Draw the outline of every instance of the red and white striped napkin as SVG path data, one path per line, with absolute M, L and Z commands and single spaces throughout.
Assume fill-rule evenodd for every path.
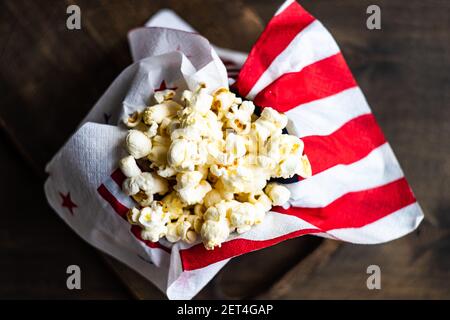
M 148 27 L 132 31 L 129 37 L 134 63 L 118 77 L 85 119 L 79 129 L 46 167 L 50 175 L 45 186 L 47 198 L 56 212 L 85 240 L 127 264 L 153 282 L 172 299 L 190 299 L 233 257 L 270 246 L 287 239 L 309 234 L 360 244 L 374 244 L 393 240 L 414 230 L 423 219 L 423 215 L 396 159 L 330 33 L 295 1 L 287 1 L 276 13 L 250 52 L 242 67 L 244 54 L 210 46 L 205 39 L 196 34 L 161 28 L 160 21 L 172 21 L 175 28 L 191 31 L 172 12 L 164 11 L 149 21 Z M 124 217 L 134 200 L 122 193 L 120 187 L 124 178 L 117 166 L 118 161 L 124 154 L 119 145 L 126 133 L 116 125 L 122 115 L 143 106 L 154 91 L 171 87 L 190 88 L 205 78 L 213 84 L 224 85 L 230 81 L 237 92 L 261 107 L 269 106 L 286 113 L 289 117 L 288 132 L 302 138 L 313 169 L 313 177 L 303 180 L 297 178 L 282 181 L 293 192 L 288 207 L 274 207 L 262 223 L 244 234 L 233 236 L 219 248 L 208 252 L 200 242 L 190 245 L 182 243 L 171 244 L 162 239 L 158 244 L 142 240 L 138 229 L 130 226 Z M 242 66 L 236 81 L 227 78 L 224 65 L 235 71 Z

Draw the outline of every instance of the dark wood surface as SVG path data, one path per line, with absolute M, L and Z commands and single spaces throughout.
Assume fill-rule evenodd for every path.
M 160 8 L 171 7 L 216 45 L 248 51 L 281 1 L 238 0 L 234 1 L 137 1 L 55 1 L 7 0 L 0 3 L 0 142 L 2 221 L 0 225 L 0 298 L 161 298 L 161 294 L 150 284 L 124 266 L 99 253 L 76 236 L 47 205 L 43 193 L 43 167 L 74 130 L 79 122 L 115 77 L 131 61 L 126 42 L 126 31 L 142 24 Z M 446 1 L 375 1 L 382 9 L 382 30 L 370 31 L 365 28 L 366 7 L 374 1 L 359 0 L 327 1 L 309 1 L 300 2 L 327 27 L 335 37 L 395 152 L 426 214 L 426 219 L 417 232 L 391 243 L 375 246 L 361 246 L 324 241 L 311 237 L 296 239 L 235 259 L 199 294 L 198 298 L 224 297 L 299 298 L 450 298 L 450 102 L 450 3 Z M 73 3 L 80 5 L 82 13 L 82 31 L 68 31 L 65 26 L 66 6 Z M 77 263 L 82 268 L 82 291 L 69 291 L 66 287 L 66 266 Z M 372 264 L 380 265 L 382 273 L 382 289 L 370 291 L 366 287 L 366 267 Z

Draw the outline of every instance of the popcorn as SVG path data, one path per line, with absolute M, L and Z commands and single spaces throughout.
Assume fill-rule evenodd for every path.
M 262 110 L 261 114 L 260 119 L 266 120 L 272 122 L 276 127 L 281 129 L 285 128 L 288 122 L 288 119 L 286 115 L 278 112 L 275 109 L 268 107 Z
M 214 98 L 210 95 L 206 93 L 204 89 L 205 87 L 202 83 L 197 91 L 193 93 L 193 92 L 186 90 L 183 93 L 182 98 L 186 103 L 186 109 L 192 108 L 192 110 L 196 111 L 203 115 L 210 109 Z
M 170 142 L 170 138 L 158 135 L 152 139 L 152 148 L 150 152 L 147 157 L 150 161 L 152 166 L 161 167 L 163 167 L 167 166 L 167 156 L 171 141 Z
M 204 212 L 202 212 L 202 215 L 196 215 L 198 214 L 192 215 L 188 215 L 186 218 L 186 219 L 191 225 L 196 233 L 199 234 L 201 230 L 201 228 L 203 224 L 203 219 L 202 217 Z
M 176 119 L 171 119 L 170 123 L 169 123 L 165 129 L 165 133 L 170 137 L 175 130 L 179 128 L 181 124 L 179 120 L 175 118 Z
M 271 200 L 265 193 L 261 192 L 259 193 L 253 193 L 249 194 L 248 199 L 248 201 L 256 206 L 258 206 L 262 207 L 265 212 L 269 211 L 272 207 L 272 202 Z
M 170 242 L 174 243 L 179 241 L 181 240 L 181 236 L 179 235 L 178 228 L 178 224 L 177 222 L 173 223 L 171 222 L 167 224 L 167 226 L 166 239 Z
M 213 189 L 207 193 L 203 199 L 204 205 L 208 208 L 213 206 L 221 201 L 222 201 L 222 195 L 217 189 Z
M 156 122 L 152 122 L 148 127 L 146 131 L 144 132 L 147 136 L 147 137 L 151 138 L 157 135 L 158 125 Z
M 236 209 L 233 210 L 230 215 L 230 219 L 231 227 L 236 229 L 237 233 L 241 234 L 251 229 L 252 226 L 260 223 L 264 216 L 266 211 L 263 206 L 258 203 L 253 204 L 248 202 L 245 202 L 238 205 Z
M 140 215 L 140 210 L 135 207 L 134 207 L 128 211 L 127 215 L 127 219 L 130 224 L 137 225 L 138 223 L 138 219 Z
M 165 194 L 168 190 L 168 184 L 166 180 L 153 173 L 143 172 L 136 176 L 130 177 L 124 180 L 122 187 L 123 191 L 128 195 L 132 196 L 142 205 L 146 205 L 152 202 L 154 194 Z
M 170 137 L 172 141 L 177 140 L 184 140 L 192 142 L 197 142 L 201 141 L 201 132 L 196 128 L 192 126 L 187 127 L 175 129 L 171 134 Z
M 157 202 L 153 201 L 149 207 L 144 207 L 140 212 L 138 220 L 140 224 L 143 228 L 141 235 L 144 240 L 148 240 L 156 243 L 159 239 L 167 234 L 167 223 L 169 222 L 169 218 L 168 214 L 164 212 L 161 205 Z
M 168 166 L 164 166 L 157 169 L 157 173 L 160 177 L 164 178 L 168 178 L 173 176 L 176 175 L 177 172 L 176 171 L 174 168 Z
M 304 178 L 307 178 L 312 176 L 312 170 L 311 165 L 308 159 L 307 155 L 303 155 L 302 157 L 301 155 L 301 167 L 297 173 L 300 176 Z
M 203 176 L 202 172 L 196 171 L 181 173 L 177 175 L 177 184 L 173 187 L 178 193 L 180 197 L 186 204 L 191 205 L 202 202 L 205 195 L 211 190 L 211 186 L 206 180 L 202 180 Z
M 136 159 L 140 159 L 146 156 L 150 153 L 152 146 L 151 140 L 142 132 L 137 130 L 129 130 L 128 134 L 126 138 L 126 148 L 129 154 L 133 156 Z
M 222 130 L 223 124 L 215 113 L 211 111 L 208 111 L 205 116 L 204 119 L 205 126 L 203 126 L 204 130 L 202 132 L 203 136 L 209 138 L 213 140 L 218 140 L 223 138 L 223 134 Z
M 237 208 L 241 203 L 235 200 L 223 200 L 214 206 L 217 208 L 217 212 L 220 218 L 226 217 L 228 218 L 231 212 Z M 204 218 L 207 219 L 217 218 L 218 217 L 213 214 L 215 214 L 213 210 L 209 213 L 208 214 L 208 209 L 205 213 Z
M 173 101 L 164 101 L 166 102 L 149 107 L 145 108 L 143 115 L 143 123 L 150 125 L 153 123 L 159 124 L 166 118 L 172 117 L 176 115 L 178 111 L 182 108 L 177 102 Z
M 169 213 L 170 217 L 170 219 L 177 219 L 181 216 L 183 215 L 183 211 L 186 206 L 183 202 L 179 196 L 177 192 L 173 191 L 172 192 L 165 196 L 161 201 L 163 205 L 165 211 Z
M 219 119 L 222 119 L 228 111 L 232 105 L 236 105 L 241 103 L 243 101 L 239 98 L 236 98 L 236 95 L 228 90 L 227 88 L 220 88 L 214 92 L 213 95 L 213 99 L 212 108 L 217 114 Z
M 272 201 L 272 205 L 280 206 L 286 203 L 289 199 L 291 194 L 289 190 L 289 189 L 282 185 L 275 183 L 269 183 L 265 189 L 265 193 L 269 196 Z
M 182 240 L 188 244 L 192 244 L 197 239 L 197 235 L 195 231 L 191 230 L 192 225 L 190 221 L 180 219 L 174 223 L 169 223 L 167 226 L 168 232 L 167 230 L 166 239 L 170 242 L 176 242 Z
M 229 135 L 228 133 L 225 143 L 226 153 L 232 155 L 234 159 L 237 159 L 242 157 L 247 153 L 246 142 L 245 138 L 241 136 L 234 133 L 230 133 Z
M 172 125 L 173 119 L 171 118 L 164 118 L 158 126 L 157 134 L 162 137 L 166 137 L 170 136 L 170 135 L 168 131 L 172 129 L 171 123 Z
M 120 160 L 120 168 L 123 173 L 126 177 L 133 177 L 137 176 L 141 174 L 141 171 L 136 162 L 133 156 L 128 156 Z
M 273 136 L 269 139 L 268 146 L 268 154 L 269 158 L 280 161 L 287 158 L 287 157 L 292 155 L 297 157 L 297 159 L 302 156 L 304 146 L 303 142 L 297 137 L 292 135 L 284 134 Z
M 311 176 L 311 168 L 307 157 L 302 155 L 303 154 L 304 146 L 303 142 L 296 136 L 285 134 L 277 134 L 269 138 L 267 145 L 267 155 L 269 159 L 271 159 L 277 163 L 272 173 L 272 177 L 278 177 L 289 178 L 297 174 L 305 178 Z
M 222 219 L 218 221 L 208 220 L 204 222 L 200 233 L 203 240 L 204 245 L 206 249 L 211 250 L 215 248 L 216 246 L 220 247 L 223 242 L 227 239 L 230 233 L 229 227 L 229 223 L 227 219 Z
M 211 172 L 218 175 L 220 177 L 224 190 L 232 193 L 255 192 L 264 188 L 267 182 L 270 177 L 264 169 L 254 165 L 247 164 L 248 160 L 244 159 L 241 164 L 236 165 L 221 169 L 215 166 L 211 166 Z
M 215 184 L 215 189 L 219 191 L 221 196 L 223 200 L 233 200 L 234 198 L 234 193 L 231 191 L 226 189 L 224 185 L 223 180 L 218 180 Z
M 242 134 L 248 134 L 251 128 L 251 118 L 255 109 L 253 102 L 249 101 L 245 101 L 239 106 L 235 104 L 231 106 L 231 112 L 228 112 L 225 117 L 227 118 L 227 127 L 234 129 L 237 133 Z
M 171 100 L 173 99 L 176 93 L 175 91 L 170 89 L 165 89 L 167 90 L 158 91 L 154 93 L 154 97 L 155 101 L 159 104 L 163 103 L 164 101 Z
M 247 202 L 238 205 L 236 209 L 232 211 L 230 215 L 230 219 L 231 227 L 236 229 L 239 234 L 243 233 L 249 230 L 255 221 L 255 217 L 254 206 Z
M 194 142 L 184 139 L 175 139 L 172 143 L 168 152 L 168 156 L 167 157 L 169 165 L 173 167 L 178 171 L 189 170 L 194 170 L 196 164 L 195 161 L 197 153 L 198 145 Z
M 129 128 L 133 128 L 139 125 L 141 121 L 142 117 L 141 113 L 137 112 L 135 112 L 123 120 L 124 124 Z
M 254 217 L 254 225 L 258 224 L 262 222 L 267 211 L 268 213 L 272 207 L 272 203 L 271 199 L 263 192 L 261 191 L 257 193 L 253 193 L 245 194 L 247 196 L 240 199 L 243 202 L 247 202 L 253 205 L 253 209 L 255 214 Z
M 206 148 L 208 153 L 213 159 L 212 163 L 215 163 L 219 166 L 227 166 L 231 165 L 239 158 L 243 157 L 247 153 L 246 142 L 245 138 L 234 133 L 229 133 L 225 140 L 216 141 L 215 143 L 207 145 Z
M 275 172 L 276 175 L 281 177 L 284 178 L 290 178 L 293 176 L 303 168 L 301 162 L 298 161 L 298 158 L 290 156 L 289 156 L 281 162 L 280 163 Z
M 214 249 L 214 247 L 218 246 L 220 247 L 222 242 L 224 242 L 230 233 L 230 226 L 229 221 L 226 216 L 228 210 L 232 208 L 233 205 L 236 206 L 232 201 L 221 201 L 220 203 L 216 204 L 216 206 L 208 208 L 204 215 L 204 222 L 201 229 L 200 233 L 204 244 L 207 249 Z
M 259 119 L 256 120 L 252 125 L 257 137 L 262 141 L 266 141 L 270 136 L 277 135 L 282 135 L 282 129 L 286 127 L 288 120 L 286 115 L 278 113 L 277 111 L 269 107 L 263 108 L 263 110 Z
M 185 90 L 178 98 L 174 90 L 157 91 L 154 95 L 156 104 L 148 107 L 124 120 L 125 125 L 130 128 L 126 140 L 126 149 L 130 155 L 120 160 L 120 167 L 126 178 L 122 187 L 123 191 L 134 198 L 140 204 L 127 213 L 129 223 L 142 227 L 142 238 L 154 242 L 165 236 L 169 242 L 182 241 L 192 245 L 200 237 L 206 249 L 210 250 L 220 246 L 234 232 L 242 234 L 263 221 L 266 214 L 275 205 L 283 205 L 289 200 L 290 192 L 285 186 L 268 181 L 277 177 L 289 178 L 296 174 L 302 177 L 311 176 L 311 166 L 304 152 L 303 142 L 297 137 L 282 132 L 288 122 L 286 116 L 269 107 L 263 109 L 259 118 L 255 113 L 255 105 L 250 101 L 244 101 L 226 88 L 220 88 L 208 95 L 205 84 L 201 84 L 196 91 Z M 159 202 L 155 200 L 156 193 L 163 197 Z
M 267 156 L 263 155 L 259 155 L 258 157 L 257 155 L 256 161 L 257 165 L 266 170 L 271 172 L 275 168 L 277 163 L 276 162 L 275 160 Z

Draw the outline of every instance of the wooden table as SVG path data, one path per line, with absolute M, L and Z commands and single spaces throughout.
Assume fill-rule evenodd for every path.
M 99 253 L 76 236 L 47 205 L 43 193 L 44 165 L 61 146 L 109 84 L 131 61 L 126 42 L 126 31 L 142 24 L 160 8 L 169 7 L 177 12 L 212 42 L 220 46 L 248 51 L 282 0 L 158 1 L 78 0 L 58 1 L 5 0 L 0 3 L 0 141 L 3 218 L 0 227 L 0 298 L 163 298 L 153 286 L 125 266 Z M 450 5 L 449 1 L 391 0 L 376 0 L 382 11 L 382 30 L 370 31 L 365 27 L 366 9 L 373 1 L 362 0 L 324 1 L 305 1 L 301 4 L 320 20 L 334 35 L 395 152 L 426 214 L 426 219 L 417 232 L 396 241 L 376 246 L 360 246 L 307 237 L 296 239 L 234 259 L 199 294 L 197 298 L 242 297 L 302 299 L 329 298 L 450 298 L 450 77 Z M 65 10 L 69 4 L 78 4 L 82 13 L 82 30 L 67 31 Z M 66 290 L 66 266 L 77 263 L 82 269 L 82 290 Z M 368 290 L 366 268 L 373 264 L 380 265 L 382 274 L 382 290 Z

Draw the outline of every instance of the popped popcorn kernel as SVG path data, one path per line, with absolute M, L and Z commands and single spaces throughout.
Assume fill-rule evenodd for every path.
M 232 233 L 243 234 L 262 222 L 266 214 L 275 206 L 287 204 L 290 197 L 289 189 L 278 183 L 270 182 L 272 178 L 288 178 L 298 175 L 305 178 L 312 175 L 311 165 L 305 153 L 302 140 L 295 136 L 283 133 L 288 121 L 287 116 L 269 107 L 263 109 L 260 116 L 255 115 L 255 106 L 253 102 L 243 100 L 227 88 L 208 90 L 206 84 L 201 83 L 196 90 L 179 92 L 169 89 L 156 92 L 153 97 L 156 103 L 134 113 L 123 121 L 129 129 L 125 143 L 129 155 L 120 160 L 119 165 L 126 178 L 122 186 L 124 192 L 135 199 L 138 205 L 130 210 L 127 215 L 128 223 L 140 226 L 142 239 L 155 242 L 164 237 L 171 243 L 181 241 L 191 244 L 201 241 L 208 250 L 220 247 Z
M 275 183 L 269 183 L 265 189 L 266 194 L 270 197 L 271 200 L 273 205 L 280 206 L 286 203 L 289 199 L 291 194 L 289 190 L 289 189 L 282 185 Z
M 136 159 L 140 159 L 146 156 L 150 153 L 152 146 L 151 140 L 142 132 L 134 129 L 129 131 L 126 140 L 126 146 L 128 153 Z

